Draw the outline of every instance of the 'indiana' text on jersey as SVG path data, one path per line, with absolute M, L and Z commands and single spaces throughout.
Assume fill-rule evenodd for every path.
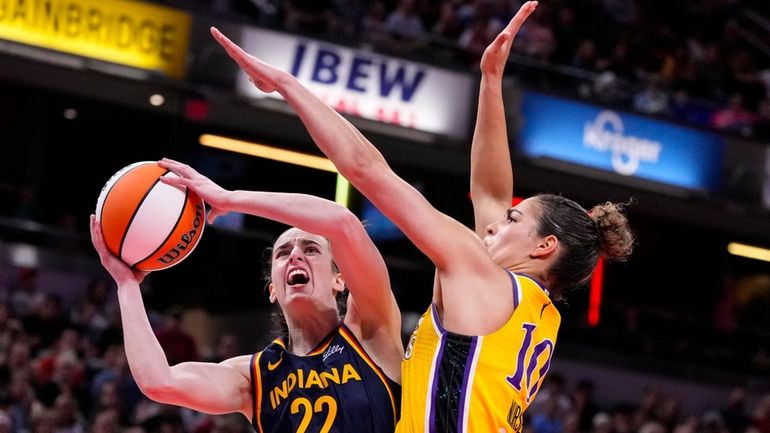
M 251 422 L 258 433 L 348 433 L 357 432 L 390 433 L 394 431 L 399 409 L 401 387 L 385 375 L 369 356 L 349 329 L 343 323 L 306 356 L 299 356 L 288 352 L 283 341 L 279 338 L 252 357 L 251 371 L 254 408 Z
M 420 320 L 408 344 L 402 366 L 402 415 L 396 433 L 521 433 L 523 425 L 523 413 L 534 398 L 549 369 L 561 317 L 552 304 L 547 291 L 526 275 L 510 273 L 512 282 L 514 311 L 509 320 L 499 329 L 485 336 L 466 336 L 451 333 L 444 329 L 434 306 L 430 307 Z

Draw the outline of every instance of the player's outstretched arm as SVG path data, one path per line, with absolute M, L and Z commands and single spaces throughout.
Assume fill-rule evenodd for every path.
M 261 90 L 267 92 L 278 91 L 295 111 L 319 147 L 349 181 L 399 227 L 440 269 L 445 268 L 451 263 L 471 269 L 484 269 L 488 262 L 487 253 L 479 238 L 458 222 L 439 212 L 429 204 L 419 192 L 392 171 L 378 150 L 349 122 L 308 90 L 292 75 L 276 68 L 247 53 L 217 30 L 212 28 L 212 35 L 248 75 L 254 84 Z M 447 249 L 446 244 L 453 244 L 455 248 Z M 487 260 L 474 260 L 483 257 Z
M 537 6 L 537 1 L 527 1 L 508 24 L 485 50 L 480 63 L 481 74 L 477 117 L 471 152 L 471 183 L 470 187 L 475 217 L 475 231 L 482 238 L 485 234 L 487 225 L 500 218 L 511 205 L 514 181 L 509 149 L 502 89 L 502 79 L 514 38 L 522 25 Z
M 190 188 L 211 206 L 209 221 L 213 220 L 212 215 L 216 216 L 231 211 L 245 213 L 277 221 L 329 239 L 333 256 L 352 295 L 357 315 L 369 332 L 385 332 L 390 338 L 382 343 L 394 348 L 393 353 L 403 349 L 393 347 L 401 345 L 400 326 L 400 313 L 391 289 L 388 273 L 382 257 L 357 217 L 345 207 L 332 201 L 311 195 L 304 194 L 238 190 L 230 191 L 224 189 L 188 165 L 174 160 L 163 158 L 158 165 L 170 170 L 180 177 L 161 177 L 164 183 L 176 186 Z M 398 377 L 398 358 L 394 359 L 391 377 Z

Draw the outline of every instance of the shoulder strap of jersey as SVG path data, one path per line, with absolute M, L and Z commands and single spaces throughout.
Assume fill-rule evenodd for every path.
M 263 352 L 261 351 L 252 355 L 250 363 L 250 374 L 252 405 L 252 425 L 258 433 L 262 433 L 263 431 L 258 415 L 261 409 L 261 392 L 262 388 L 261 383 L 262 379 L 259 361 Z
M 512 282 L 513 298 L 513 307 L 515 311 L 521 301 L 523 295 L 521 287 L 517 278 L 518 275 L 511 271 L 507 270 Z

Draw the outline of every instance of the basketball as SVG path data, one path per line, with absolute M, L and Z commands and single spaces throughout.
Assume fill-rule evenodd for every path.
M 165 184 L 160 181 L 161 176 L 177 176 L 172 172 L 161 167 L 154 161 L 143 161 L 126 166 L 113 175 L 104 186 L 98 198 L 95 215 L 101 224 L 104 240 L 108 249 L 134 269 L 145 271 L 155 271 L 169 268 L 179 263 L 190 255 L 200 240 L 205 224 L 205 210 L 203 200 L 192 191 Z

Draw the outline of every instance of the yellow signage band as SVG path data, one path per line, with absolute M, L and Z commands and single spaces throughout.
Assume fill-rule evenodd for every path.
M 186 13 L 162 6 L 130 1 L 106 0 L 0 0 L 0 38 L 83 56 L 145 69 L 160 71 L 174 78 L 183 78 L 192 17 Z

